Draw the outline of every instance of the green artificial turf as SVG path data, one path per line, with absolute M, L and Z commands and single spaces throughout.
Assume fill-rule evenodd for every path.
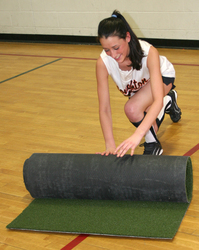
M 193 182 L 192 166 L 190 158 L 187 159 L 186 173 L 181 182 L 181 186 L 178 188 L 179 193 L 177 197 L 181 197 L 184 202 L 177 202 L 148 201 L 130 201 L 79 199 L 38 198 L 34 199 L 26 209 L 6 227 L 10 229 L 52 232 L 87 234 L 106 235 L 149 238 L 172 239 L 175 235 L 188 208 L 192 198 Z M 173 180 L 178 181 L 178 177 L 174 176 L 169 184 L 173 185 Z M 158 191 L 160 194 L 160 190 L 154 190 L 154 192 Z M 184 191 L 184 184 L 186 190 Z
M 81 233 L 89 234 L 121 236 L 136 237 L 157 238 L 172 239 L 175 235 L 178 229 L 187 209 L 188 209 L 189 203 L 168 202 L 134 201 L 121 201 L 99 200 L 82 200 L 54 199 L 34 199 L 31 203 L 18 217 L 6 227 L 10 229 L 23 230 L 32 230 L 50 232 Z

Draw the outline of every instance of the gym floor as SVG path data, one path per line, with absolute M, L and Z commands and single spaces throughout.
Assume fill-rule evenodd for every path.
M 6 229 L 6 226 L 22 212 L 33 199 L 24 186 L 22 173 L 24 161 L 34 153 L 93 153 L 103 151 L 105 147 L 99 121 L 95 71 L 96 60 L 101 52 L 101 47 L 97 45 L 43 44 L 31 43 L 16 43 L 0 42 L 0 150 L 1 154 L 0 167 L 0 249 L 13 250 L 21 249 L 25 250 L 46 249 L 53 250 L 58 249 L 99 250 L 164 249 L 177 249 L 184 250 L 199 249 L 199 117 L 198 113 L 199 95 L 199 50 L 173 49 L 158 49 L 160 54 L 165 56 L 174 64 L 176 71 L 176 79 L 175 83 L 178 96 L 178 104 L 182 111 L 182 119 L 177 123 L 173 123 L 167 114 L 158 133 L 158 137 L 164 149 L 164 155 L 190 155 L 192 160 L 194 181 L 193 190 L 193 199 L 176 235 L 173 240 L 162 240 L 106 237 L 100 236 L 84 236 L 80 235 L 14 231 Z M 117 145 L 133 133 L 134 128 L 125 116 L 123 109 L 126 99 L 117 89 L 114 83 L 110 78 L 110 89 L 114 134 Z M 137 146 L 135 154 L 142 154 L 143 148 Z

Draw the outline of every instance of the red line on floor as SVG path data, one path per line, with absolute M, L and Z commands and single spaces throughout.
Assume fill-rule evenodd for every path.
M 0 55 L 7 56 L 17 56 L 32 57 L 36 57 L 51 58 L 58 58 L 62 59 L 61 58 L 68 59 L 72 59 L 87 60 L 95 60 L 95 61 L 98 59 L 94 58 L 88 58 L 74 57 L 70 57 L 54 56 L 38 55 L 34 55 L 18 54 L 10 54 L 0 53 Z
M 198 149 L 199 151 L 199 144 L 198 144 L 195 146 L 186 153 L 185 152 L 184 156 L 190 156 L 194 154 Z
M 72 249 L 79 244 L 90 235 L 87 234 L 82 234 L 78 236 L 72 241 L 64 247 L 60 250 L 71 250 Z
M 173 65 L 184 66 L 199 66 L 199 64 L 190 64 L 176 63 L 172 63 Z
M 17 56 L 32 57 L 42 57 L 46 58 L 44 57 L 49 58 L 59 58 L 72 59 L 87 60 L 95 60 L 96 62 L 97 58 L 89 58 L 69 57 L 55 56 L 39 55 L 34 55 L 18 54 L 14 54 L 0 53 L 0 55 L 7 56 Z M 199 64 L 189 64 L 177 63 L 173 63 L 173 65 L 188 66 L 199 66 Z

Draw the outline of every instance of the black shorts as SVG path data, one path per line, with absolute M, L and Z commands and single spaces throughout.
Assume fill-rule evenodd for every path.
M 166 77 L 162 76 L 162 79 L 164 84 L 169 85 L 171 82 L 172 84 L 172 88 L 173 90 L 176 86 L 174 84 L 175 78 L 173 77 Z

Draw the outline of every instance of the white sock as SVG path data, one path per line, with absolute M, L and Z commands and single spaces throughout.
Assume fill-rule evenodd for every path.
M 153 125 L 147 133 L 146 133 L 145 137 L 145 141 L 148 143 L 154 142 L 158 142 L 158 141 L 154 128 L 153 127 Z

